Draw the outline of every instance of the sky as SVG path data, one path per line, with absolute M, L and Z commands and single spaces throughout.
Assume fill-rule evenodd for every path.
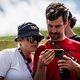
M 72 13 L 74 17 L 75 16 L 77 19 L 77 21 L 76 26 L 80 25 L 80 0 L 0 0 L 0 36 L 12 35 L 16 35 L 17 33 L 17 27 L 21 24 L 25 23 L 26 22 L 32 22 L 36 24 L 37 24 L 41 31 L 42 30 L 47 30 L 47 28 L 45 16 L 45 10 L 48 5 L 52 2 L 60 2 L 65 4 L 69 9 Z

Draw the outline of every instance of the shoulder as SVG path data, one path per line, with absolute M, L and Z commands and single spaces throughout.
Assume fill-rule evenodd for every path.
M 72 39 L 68 39 L 68 43 L 71 45 L 73 45 L 77 47 L 80 47 L 80 42 Z
M 0 58 L 3 57 L 3 58 L 7 58 L 14 54 L 15 53 L 16 53 L 17 48 L 14 48 L 10 49 L 5 49 L 1 51 L 0 52 Z
M 77 41 L 80 41 L 80 36 L 79 35 L 75 35 L 72 37 L 69 38 L 75 40 Z
M 45 50 L 46 49 L 46 45 L 47 47 L 50 43 L 49 40 L 45 41 L 43 44 L 39 45 L 40 46 L 36 49 L 40 50 L 38 49 Z
M 46 49 L 45 45 L 40 45 L 35 52 L 35 53 L 39 53 L 45 50 Z
M 80 44 L 80 42 L 76 40 L 72 39 L 70 39 L 68 38 L 69 41 L 73 43 Z
M 13 54 L 16 50 L 17 49 L 6 49 L 0 52 L 0 76 L 4 76 L 5 77 L 7 73 L 11 66 L 12 62 Z M 13 61 L 14 61 L 14 60 L 13 59 Z

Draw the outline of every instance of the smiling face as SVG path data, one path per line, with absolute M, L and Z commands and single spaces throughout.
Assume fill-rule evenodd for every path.
M 48 31 L 50 36 L 52 40 L 64 40 L 65 36 L 64 32 L 67 24 L 67 22 L 64 23 L 61 15 L 60 17 L 57 18 L 57 19 L 50 21 L 51 20 L 47 20 Z

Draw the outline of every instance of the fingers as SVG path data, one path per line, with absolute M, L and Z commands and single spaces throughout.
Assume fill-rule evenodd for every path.
M 64 60 L 59 60 L 58 62 L 58 66 L 61 68 L 67 68 L 68 66 L 66 61 Z
M 73 62 L 71 58 L 65 55 L 62 57 L 65 59 L 59 60 L 58 61 L 58 66 L 61 68 L 66 68 L 70 70 L 72 69 Z
M 71 58 L 65 55 L 63 55 L 63 58 L 66 60 L 71 60 Z
M 54 51 L 52 50 L 46 50 L 42 52 L 41 53 L 39 57 L 39 58 L 43 63 L 47 65 L 53 60 L 54 56 Z

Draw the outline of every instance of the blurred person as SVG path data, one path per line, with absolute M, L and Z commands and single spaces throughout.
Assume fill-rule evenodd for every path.
M 46 19 L 47 23 L 48 33 L 50 37 L 44 44 L 38 47 L 35 53 L 34 58 L 34 80 L 80 80 L 80 42 L 70 39 L 67 36 L 66 38 L 65 31 L 66 26 L 67 28 L 68 20 L 68 16 L 69 10 L 64 4 L 60 3 L 52 3 L 47 7 L 46 12 Z
M 0 80 L 33 80 L 33 55 L 30 53 L 33 52 L 37 49 L 39 42 L 45 37 L 40 33 L 39 29 L 36 24 L 35 24 L 31 22 L 27 22 L 29 23 L 24 23 L 18 26 L 18 34 L 15 40 L 17 43 L 18 41 L 19 47 L 16 48 L 6 49 L 0 52 Z
M 80 36 L 75 34 L 73 30 L 74 27 L 76 23 L 77 19 L 74 17 L 72 17 L 72 15 L 70 11 L 69 10 L 68 23 L 68 24 L 65 30 L 65 32 L 66 36 L 70 38 L 71 39 L 73 39 L 77 41 L 80 41 Z

